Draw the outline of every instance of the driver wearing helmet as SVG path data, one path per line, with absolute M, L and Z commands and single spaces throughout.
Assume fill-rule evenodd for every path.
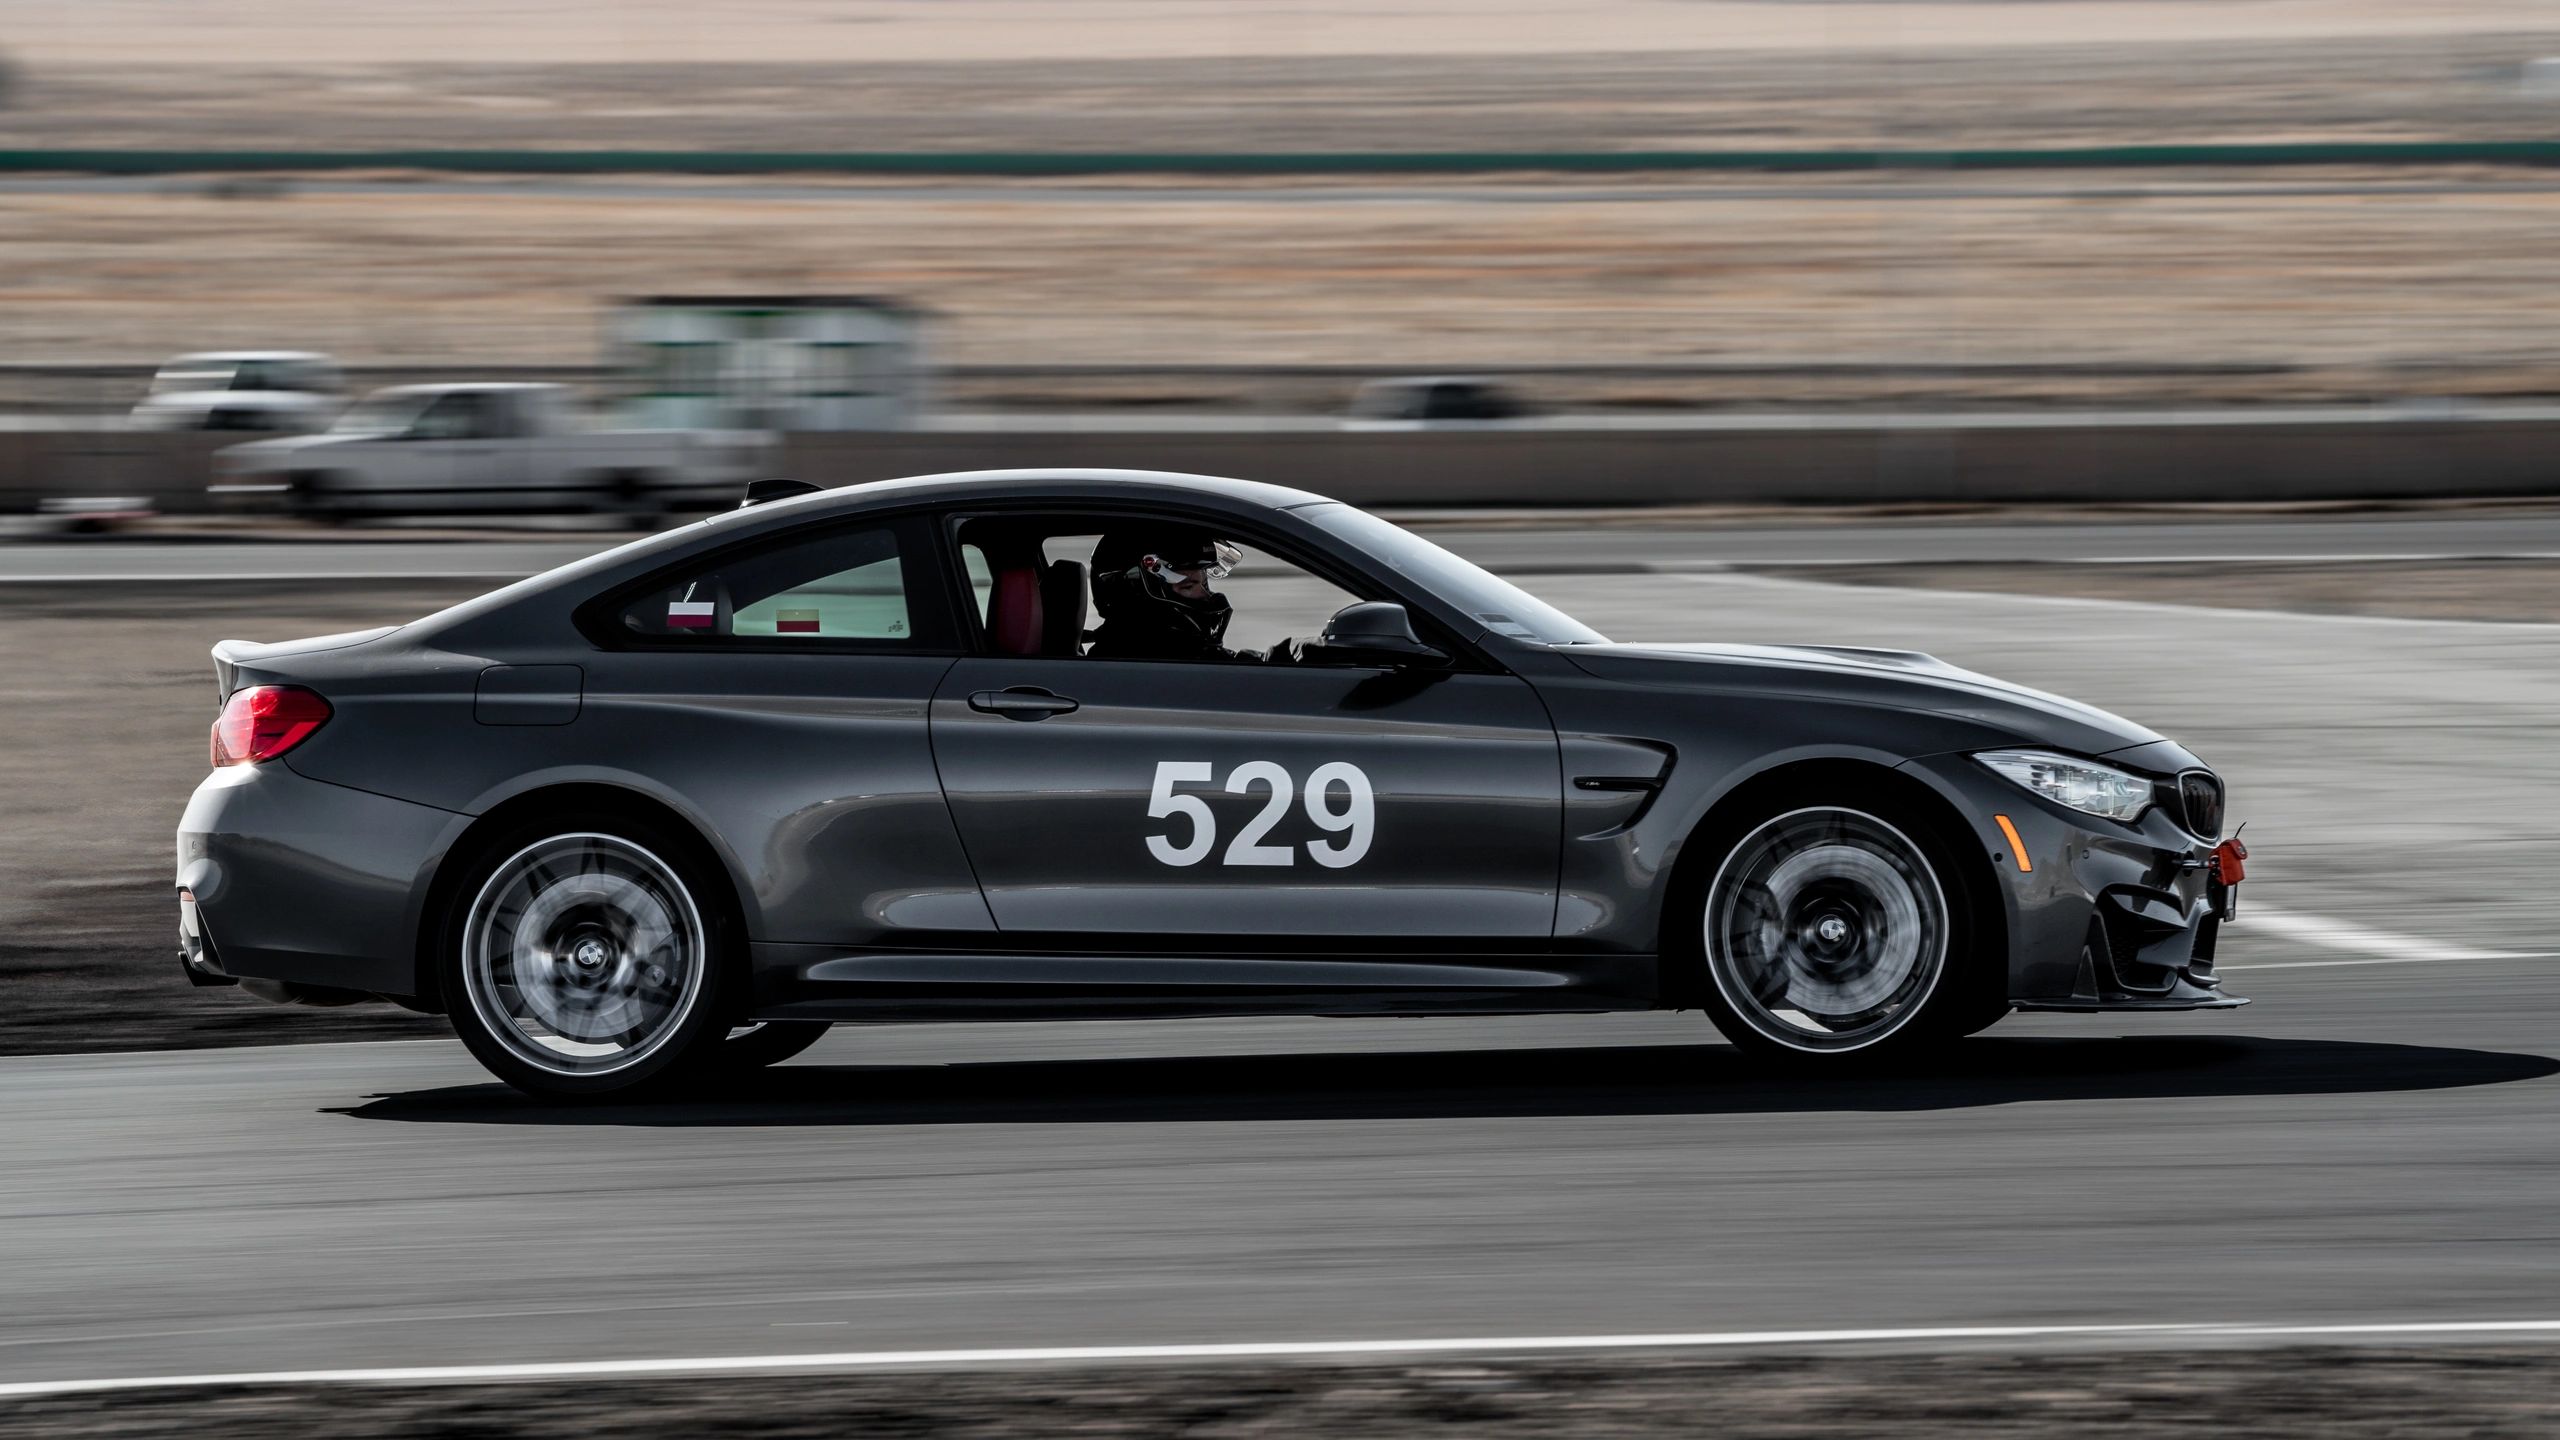
M 1102 621 L 1086 653 L 1092 658 L 1255 662 L 1296 660 L 1299 642 L 1286 640 L 1269 654 L 1225 648 L 1222 641 L 1233 614 L 1229 600 L 1212 587 L 1232 571 L 1241 557 L 1236 547 L 1199 530 L 1170 526 L 1110 533 L 1100 540 L 1093 554 L 1091 587 L 1095 608 Z

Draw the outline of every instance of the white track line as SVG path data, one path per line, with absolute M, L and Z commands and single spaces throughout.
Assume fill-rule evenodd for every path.
M 2236 1323 L 2091 1324 L 1718 1332 L 876 1351 L 175 1375 L 0 1384 L 0 1399 L 165 1388 L 266 1385 L 446 1384 L 538 1380 L 926 1368 L 993 1369 L 1187 1360 L 1263 1360 L 1783 1347 L 1850 1344 L 1911 1345 L 1983 1342 L 2066 1342 L 2155 1338 L 2281 1342 L 2326 1339 L 2411 1339 L 2471 1336 L 2560 1339 L 2560 1319 L 2307 1325 Z
M 1657 572 L 1668 578 L 1705 586 L 1718 585 L 1772 589 L 1818 589 L 1835 596 L 1845 591 L 1873 595 L 1886 604 L 1901 596 L 1916 604 L 1932 600 L 1993 601 L 2025 607 L 2145 612 L 2219 619 L 2240 618 L 2301 622 L 2314 625 L 2443 628 L 2491 630 L 2505 634 L 2531 636 L 2560 629 L 2560 622 L 2460 619 L 2217 606 L 2199 604 L 1942 587 L 1863 585 L 1735 571 L 1730 573 L 1678 572 Z M 1772 561 L 1753 569 L 1791 569 L 1790 562 Z
M 2343 951 L 2367 958 L 2223 965 L 2222 969 L 2266 969 L 2458 961 L 2549 959 L 2559 952 L 2515 952 L 2451 945 L 2323 917 L 2244 903 L 2238 924 L 2327 949 Z

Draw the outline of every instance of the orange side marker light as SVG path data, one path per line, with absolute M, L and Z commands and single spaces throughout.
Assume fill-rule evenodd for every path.
M 2034 867 L 2018 832 L 2007 814 L 1995 814 L 1994 819 L 2009 844 L 2013 856 L 2021 873 L 2032 873 Z

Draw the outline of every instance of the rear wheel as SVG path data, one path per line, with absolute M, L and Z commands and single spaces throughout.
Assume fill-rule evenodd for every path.
M 461 888 L 443 947 L 451 1019 L 464 1042 L 495 1076 L 528 1093 L 557 1097 L 589 1097 L 628 1092 L 669 1079 L 718 1051 L 729 1030 L 720 1018 L 734 966 L 732 928 L 708 872 L 681 838 L 632 821 L 603 820 L 519 831 L 493 844 Z
M 1958 868 L 1926 828 L 1868 805 L 1825 804 L 1793 807 L 1749 825 L 1725 850 L 1692 918 L 1708 980 L 1704 1006 L 1720 1030 L 1745 1049 L 1802 1057 L 1905 1054 L 1979 1026 L 1968 895 Z

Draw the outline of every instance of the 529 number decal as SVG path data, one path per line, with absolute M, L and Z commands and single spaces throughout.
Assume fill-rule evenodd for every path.
M 1343 839 L 1308 841 L 1305 852 L 1317 865 L 1338 869 L 1356 864 L 1368 852 L 1375 833 L 1375 796 L 1369 778 L 1357 765 L 1339 760 L 1321 765 L 1307 776 L 1301 793 L 1284 765 L 1261 759 L 1240 764 L 1229 773 L 1223 788 L 1230 794 L 1248 795 L 1259 789 L 1267 792 L 1267 800 L 1234 836 L 1219 859 L 1224 866 L 1291 866 L 1297 858 L 1296 848 L 1265 842 L 1286 815 L 1293 793 L 1301 794 L 1308 819 L 1319 829 Z M 1152 834 L 1145 838 L 1149 852 L 1160 863 L 1178 867 L 1201 863 L 1216 845 L 1216 819 L 1206 802 L 1196 795 L 1176 793 L 1175 786 L 1212 784 L 1214 767 L 1206 761 L 1162 761 L 1157 764 L 1148 810 L 1150 819 L 1181 818 L 1190 830 L 1178 845 L 1170 834 Z

